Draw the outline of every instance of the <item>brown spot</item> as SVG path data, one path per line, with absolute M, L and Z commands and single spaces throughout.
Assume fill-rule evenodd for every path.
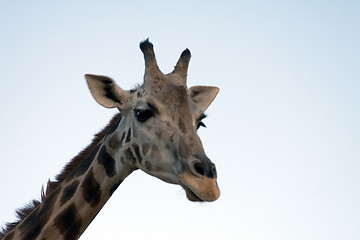
M 124 137 L 125 139 L 126 132 L 123 132 L 120 142 L 123 143 Z
M 75 181 L 64 189 L 63 192 L 60 202 L 61 204 L 62 205 L 69 201 L 73 196 L 75 193 L 80 182 L 77 180 L 75 180 Z
M 171 152 L 174 158 L 176 159 L 180 158 L 179 157 L 178 151 L 174 150 L 171 151 Z
M 161 155 L 158 149 L 155 145 L 153 145 L 151 150 L 150 157 L 153 159 L 159 159 L 159 160 L 161 159 Z
M 77 239 L 78 235 L 79 235 L 82 221 L 74 203 L 72 203 L 57 216 L 54 221 L 54 224 L 63 236 L 65 240 L 73 240 Z
M 158 139 L 161 139 L 162 133 L 161 132 L 157 132 L 155 133 Z
M 145 143 L 142 145 L 142 151 L 144 156 L 145 156 L 149 149 L 149 144 Z
M 149 161 L 145 161 L 145 165 L 148 170 L 151 171 L 152 169 L 152 165 Z
M 126 141 L 124 142 L 129 142 L 131 139 L 131 126 L 128 130 L 127 136 L 126 137 Z
M 125 156 L 129 162 L 134 164 L 136 161 L 136 159 L 132 152 L 130 148 L 129 148 L 124 151 L 125 155 Z
M 173 142 L 174 141 L 174 137 L 175 133 L 172 133 L 169 138 L 170 142 Z
M 96 181 L 95 177 L 94 179 L 93 169 L 91 168 L 84 178 L 84 181 L 81 186 L 83 189 L 83 196 L 84 198 L 90 205 L 92 207 L 96 206 L 100 201 L 101 193 L 100 184 Z
M 106 173 L 109 178 L 115 175 L 116 172 L 115 167 L 115 161 L 112 156 L 108 153 L 105 146 L 103 146 L 100 151 L 98 157 L 98 163 L 102 165 L 104 168 Z
M 70 182 L 72 180 L 76 177 L 78 177 L 86 173 L 86 172 L 90 166 L 96 155 L 99 150 L 100 146 L 99 144 L 95 149 L 93 149 L 91 153 L 85 157 L 81 163 L 79 165 L 73 172 L 71 172 L 66 180 L 66 182 Z

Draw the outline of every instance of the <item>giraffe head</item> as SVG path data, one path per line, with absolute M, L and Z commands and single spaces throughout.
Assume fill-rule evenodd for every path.
M 201 141 L 197 133 L 197 129 L 204 124 L 200 121 L 205 117 L 204 112 L 215 98 L 219 90 L 217 87 L 201 86 L 195 86 L 188 89 L 186 84 L 187 70 L 191 55 L 188 49 L 183 51 L 173 71 L 168 74 L 163 74 L 158 68 L 152 44 L 147 40 L 140 43 L 140 47 L 144 55 L 145 61 L 145 71 L 143 85 L 133 90 L 127 91 L 122 89 L 110 78 L 103 76 L 86 74 L 86 78 L 91 92 L 98 103 L 107 108 L 117 108 L 122 113 L 126 131 L 117 133 L 115 144 L 124 151 L 128 161 L 124 161 L 136 168 L 141 169 L 147 173 L 167 182 L 182 186 L 186 192 L 187 198 L 192 201 L 214 201 L 221 195 L 217 183 L 217 175 L 215 166 L 205 154 Z M 118 162 L 122 159 L 114 159 Z

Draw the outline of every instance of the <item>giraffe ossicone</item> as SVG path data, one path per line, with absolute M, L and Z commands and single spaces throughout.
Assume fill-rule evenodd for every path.
M 1 239 L 78 239 L 109 198 L 127 176 L 135 170 L 139 169 L 166 182 L 179 185 L 185 190 L 187 198 L 191 201 L 215 201 L 221 195 L 217 183 L 217 175 L 215 166 L 206 155 L 196 129 L 203 125 L 202 120 L 205 116 L 205 112 L 220 90 L 216 87 L 202 86 L 187 87 L 187 70 L 191 55 L 188 49 L 183 51 L 173 71 L 168 74 L 163 74 L 157 65 L 153 46 L 148 39 L 140 43 L 140 48 L 144 54 L 145 64 L 144 83 L 135 89 L 127 91 L 122 89 L 109 77 L 89 74 L 85 75 L 90 91 L 97 102 L 107 108 L 116 108 L 120 111 L 101 132 L 96 135 L 92 143 L 69 163 L 53 182 L 49 181 L 46 192 L 42 194 L 42 201 L 33 201 L 31 205 L 24 209 L 17 211 L 20 221 L 9 224 L 0 236 Z

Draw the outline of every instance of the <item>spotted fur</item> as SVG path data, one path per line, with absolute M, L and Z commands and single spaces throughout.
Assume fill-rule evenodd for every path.
M 97 205 L 100 202 L 101 192 L 100 184 L 98 183 L 94 177 L 93 169 L 92 170 L 92 167 L 86 175 L 84 181 L 81 186 L 82 188 L 83 196 L 86 201 L 87 202 L 93 207 Z
M 113 129 L 116 124 L 116 127 L 123 116 L 119 113 L 114 116 L 106 127 L 94 136 L 92 143 L 81 152 L 68 163 L 65 167 L 60 174 L 57 175 L 55 181 L 49 181 L 46 188 L 46 192 L 42 188 L 41 200 L 34 200 L 32 201 L 24 207 L 16 211 L 16 213 L 18 220 L 14 222 L 8 223 L 6 225 L 0 232 L 0 239 L 3 239 L 3 237 L 19 224 L 23 222 L 24 219 L 37 209 L 37 208 L 41 203 L 46 201 L 52 193 L 56 190 L 58 186 L 68 178 L 72 179 L 74 177 L 80 174 L 84 174 L 87 169 L 90 165 L 93 158 L 94 158 L 93 154 L 97 153 L 99 142 Z M 12 233 L 5 238 L 7 239 L 11 239 Z M 34 235 L 36 235 L 36 230 L 34 227 Z M 41 228 L 41 226 L 38 227 Z
M 59 213 L 57 217 L 55 219 L 55 225 L 56 227 L 60 232 L 63 236 L 64 240 L 73 240 L 77 239 L 78 235 L 79 235 L 82 221 L 77 211 L 76 207 L 74 203 L 71 203 L 66 209 Z
M 105 146 L 103 146 L 100 151 L 99 153 L 98 162 L 100 164 L 103 166 L 106 173 L 109 178 L 115 175 L 116 172 L 115 167 L 115 161 L 113 157 L 109 155 L 109 154 L 107 151 Z

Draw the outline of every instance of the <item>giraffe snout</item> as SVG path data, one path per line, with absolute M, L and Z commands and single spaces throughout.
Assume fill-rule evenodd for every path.
M 210 202 L 214 201 L 218 199 L 220 195 L 220 190 L 217 183 L 217 174 L 215 164 L 211 162 L 208 158 L 201 159 L 196 157 L 196 160 L 192 161 L 189 167 L 188 171 L 182 172 L 179 176 L 180 184 L 186 192 L 187 198 L 191 201 L 205 201 Z

